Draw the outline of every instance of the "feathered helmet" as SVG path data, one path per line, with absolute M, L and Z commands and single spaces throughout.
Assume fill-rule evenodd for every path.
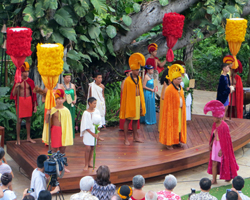
M 132 188 L 130 186 L 124 185 L 120 187 L 119 187 L 117 191 L 117 193 L 122 199 L 127 200 L 132 196 L 133 192 Z
M 185 74 L 184 69 L 181 65 L 177 64 L 174 64 L 170 67 L 168 67 L 169 71 L 168 70 L 168 75 L 165 77 L 168 79 L 170 79 L 170 81 L 174 81 L 172 80 L 175 79 L 182 76 L 182 75 L 184 72 Z
M 225 108 L 223 104 L 221 102 L 217 100 L 213 100 L 209 102 L 205 105 L 204 109 L 204 113 L 207 114 L 207 112 L 212 111 L 212 116 L 215 117 L 219 118 L 223 118 L 225 113 Z
M 231 64 L 232 63 L 235 61 L 234 57 L 230 55 L 228 55 L 223 58 L 223 63 Z
M 61 89 L 57 89 L 55 93 L 55 99 L 60 98 L 60 97 L 64 98 L 65 93 L 64 90 Z
M 141 66 L 145 66 L 145 57 L 140 53 L 136 53 L 132 54 L 129 58 L 129 65 L 131 70 L 137 70 L 141 68 Z
M 28 62 L 27 62 L 23 63 L 23 65 L 21 67 L 21 72 L 25 72 L 29 71 L 29 69 L 30 67 Z
M 158 49 L 158 45 L 156 43 L 152 43 L 148 45 L 148 52 L 151 53 L 156 50 Z

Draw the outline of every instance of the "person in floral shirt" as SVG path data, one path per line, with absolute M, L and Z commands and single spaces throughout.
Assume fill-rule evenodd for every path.
M 157 191 L 158 199 L 159 200 L 181 200 L 181 197 L 173 192 L 173 191 L 177 184 L 177 180 L 174 175 L 173 177 L 173 175 L 170 175 L 172 174 L 166 176 L 163 185 L 164 183 L 165 188 L 166 189 L 158 192 Z

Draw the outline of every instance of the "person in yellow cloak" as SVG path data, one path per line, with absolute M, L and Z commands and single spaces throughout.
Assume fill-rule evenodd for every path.
M 178 64 L 173 64 L 169 69 L 168 76 L 167 74 L 166 78 L 170 79 L 171 83 L 167 88 L 165 93 L 164 100 L 163 113 L 162 120 L 159 137 L 159 140 L 162 144 L 167 145 L 167 149 L 173 149 L 173 145 L 183 146 L 183 143 L 186 143 L 186 112 L 185 103 L 184 92 L 180 84 L 182 80 L 181 76 L 184 71 L 183 67 Z
M 128 140 L 128 127 L 131 120 L 132 120 L 133 137 L 133 141 L 136 142 L 142 142 L 144 141 L 139 138 L 139 135 L 137 131 L 137 121 L 140 120 L 140 116 L 145 116 L 146 110 L 145 106 L 145 102 L 142 84 L 141 78 L 137 75 L 139 75 L 140 66 L 144 66 L 145 64 L 145 58 L 142 54 L 138 53 L 135 53 L 130 56 L 129 60 L 129 64 L 132 71 L 132 73 L 126 79 L 124 83 L 122 100 L 120 110 L 120 119 L 125 119 L 124 127 L 125 141 L 125 145 L 130 145 L 130 142 Z
M 65 153 L 66 147 L 66 146 L 73 145 L 73 140 L 72 121 L 70 112 L 64 105 L 63 107 L 64 98 L 65 94 L 63 89 L 57 89 L 55 93 L 56 104 L 57 105 L 50 110 L 47 110 L 46 117 L 45 122 L 46 120 L 45 127 L 43 130 L 43 136 L 42 140 L 46 143 L 48 144 L 49 142 L 49 138 L 47 137 L 49 129 L 49 114 L 51 117 L 50 116 L 51 123 L 51 141 L 52 153 L 56 152 L 59 147 L 60 153 Z

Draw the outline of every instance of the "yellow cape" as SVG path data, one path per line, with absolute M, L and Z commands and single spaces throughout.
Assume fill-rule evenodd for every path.
M 51 116 L 58 111 L 59 113 L 59 119 L 61 123 L 62 133 L 62 146 L 66 146 L 73 145 L 73 139 L 72 122 L 71 115 L 69 110 L 65 107 L 62 108 L 64 109 L 56 109 L 54 106 L 51 110 Z M 49 143 L 48 132 L 49 124 L 45 122 L 44 121 L 43 136 L 42 140 L 46 143 L 48 144 Z
M 125 80 L 123 89 L 121 107 L 120 105 L 120 119 L 133 118 L 137 117 L 136 116 L 136 86 L 130 76 L 125 79 Z M 139 76 L 139 86 L 140 96 L 140 100 L 142 111 L 141 116 L 145 116 L 146 111 L 144 95 L 142 85 L 141 79 Z

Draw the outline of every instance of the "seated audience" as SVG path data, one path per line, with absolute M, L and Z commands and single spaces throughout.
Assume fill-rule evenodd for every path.
M 158 198 L 157 193 L 153 191 L 148 191 L 145 196 L 145 200 L 157 200 Z
M 80 181 L 80 191 L 81 189 L 80 193 L 75 194 L 70 197 L 70 200 L 97 200 L 99 199 L 91 194 L 91 193 L 94 183 L 94 179 L 90 176 L 87 176 L 83 177 Z
M 233 179 L 232 183 L 232 187 L 236 190 L 237 190 L 239 194 L 242 199 L 243 200 L 250 200 L 250 198 L 242 193 L 242 191 L 241 191 L 244 186 L 244 182 L 245 183 L 243 178 L 241 176 L 237 176 Z M 226 193 L 222 196 L 221 200 L 226 200 Z
M 94 183 L 93 190 L 92 188 L 91 194 L 95 196 L 100 200 L 110 200 L 111 198 L 114 194 L 116 189 L 115 185 L 111 184 L 110 180 L 110 171 L 108 167 L 109 166 L 103 165 L 97 169 L 97 174 L 96 179 Z
M 12 182 L 12 175 L 9 173 L 4 173 L 3 175 L 2 173 L 1 180 L 2 185 L 1 188 L 3 191 L 4 196 L 1 198 L 0 199 L 1 200 L 15 200 L 16 198 L 16 196 L 14 192 L 10 190 L 10 189 Z
M 37 168 L 33 170 L 31 178 L 31 183 L 30 188 L 33 188 L 34 190 L 34 192 L 30 194 L 36 199 L 38 198 L 39 194 L 42 190 L 46 190 L 47 188 L 46 179 L 44 171 L 44 161 L 48 160 L 46 155 L 39 155 L 37 159 Z M 60 191 L 60 189 L 58 185 L 54 190 L 50 191 L 51 194 L 54 194 Z
M 51 192 L 47 190 L 44 190 L 40 191 L 38 198 L 38 200 L 51 200 L 52 198 Z
M 190 200 L 217 200 L 217 198 L 209 194 L 210 188 L 211 190 L 211 184 L 212 186 L 211 180 L 207 178 L 202 178 L 200 181 L 200 186 L 201 192 L 198 194 L 193 194 L 190 196 Z
M 118 194 L 114 194 L 111 198 L 111 200 L 122 200 L 122 199 Z
M 166 176 L 164 182 L 165 190 L 164 190 L 157 192 L 158 198 L 158 200 L 173 200 L 177 199 L 177 200 L 181 199 L 181 197 L 173 192 L 173 190 L 176 186 L 177 184 L 177 180 L 174 175 L 173 177 L 173 175 L 170 175 L 172 174 Z
M 133 192 L 132 188 L 126 185 L 122 185 L 124 186 L 119 187 L 117 191 L 118 195 L 124 200 L 129 200 L 133 193 Z
M 142 188 L 145 184 L 145 180 L 143 176 L 139 175 L 135 175 L 137 176 L 134 176 L 132 181 L 134 189 L 133 190 L 133 195 L 131 197 L 132 200 L 145 200 L 145 193 L 142 189 Z
M 240 196 L 238 194 L 236 190 L 234 191 L 232 190 L 226 193 L 226 199 L 229 200 L 242 200 Z

